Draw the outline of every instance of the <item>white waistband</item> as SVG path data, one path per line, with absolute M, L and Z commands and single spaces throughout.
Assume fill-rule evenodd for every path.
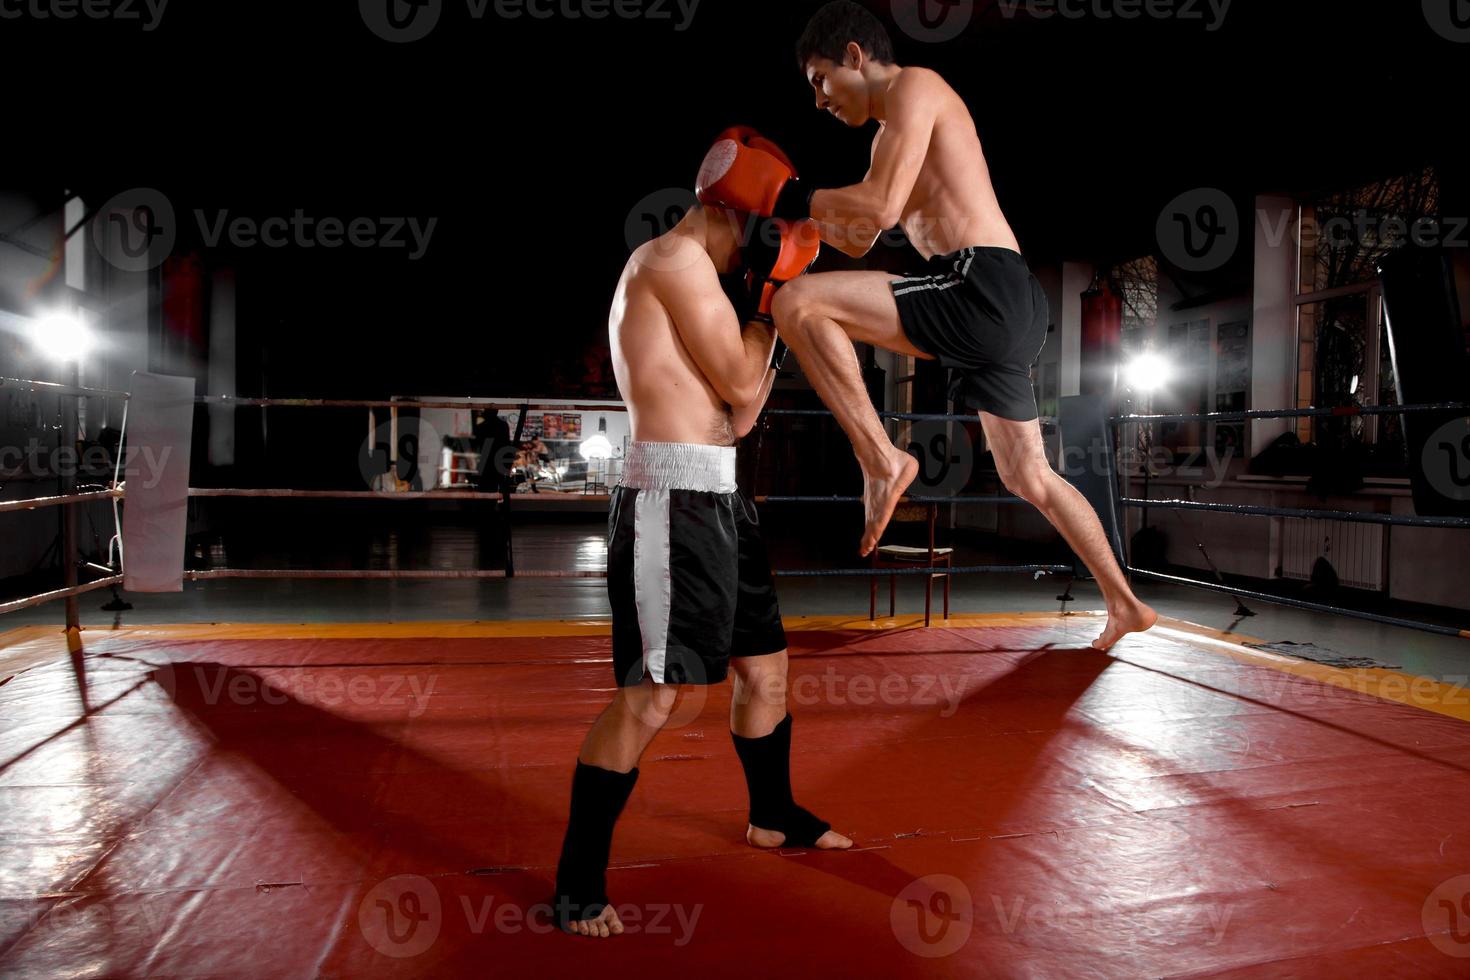
M 686 490 L 719 493 L 732 493 L 736 491 L 736 447 L 676 443 L 632 442 L 624 460 L 620 485 L 636 489 L 655 490 Z

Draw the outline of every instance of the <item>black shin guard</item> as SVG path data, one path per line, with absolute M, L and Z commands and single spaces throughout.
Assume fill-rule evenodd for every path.
M 788 713 L 771 734 L 758 738 L 746 738 L 732 732 L 732 737 L 745 774 L 750 800 L 750 823 L 755 827 L 782 832 L 786 836 L 784 846 L 811 847 L 831 826 L 794 803 L 790 779 L 790 755 L 792 716 Z
M 626 774 L 588 765 L 579 761 L 574 776 L 569 820 L 556 876 L 555 914 L 564 927 L 570 922 L 595 918 L 609 902 L 605 892 L 605 876 L 615 824 L 624 807 L 638 776 L 637 768 Z

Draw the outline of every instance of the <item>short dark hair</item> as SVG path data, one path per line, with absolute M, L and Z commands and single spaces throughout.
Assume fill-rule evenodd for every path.
M 892 42 L 887 30 L 882 23 L 872 12 L 852 0 L 832 0 L 823 6 L 811 17 L 796 46 L 797 65 L 804 70 L 814 56 L 841 63 L 848 42 L 856 42 L 870 59 L 880 63 L 893 64 L 895 60 Z

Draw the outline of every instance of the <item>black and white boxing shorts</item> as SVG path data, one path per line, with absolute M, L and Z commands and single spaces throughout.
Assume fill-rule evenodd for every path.
M 1049 325 L 1049 307 L 1043 290 L 1020 253 L 1001 247 L 972 247 L 930 259 L 922 273 L 890 282 L 904 333 L 917 349 L 938 359 L 951 373 L 950 396 L 957 404 L 1012 420 L 1028 421 L 1039 417 L 1030 373 L 1046 341 Z
M 655 684 L 714 684 L 726 679 L 730 658 L 765 655 L 785 650 L 786 641 L 767 553 L 753 504 L 736 490 L 736 448 L 693 444 L 634 442 L 625 458 L 621 482 L 612 492 L 608 534 L 608 589 L 613 615 L 613 657 L 618 685 L 633 686 L 649 676 Z

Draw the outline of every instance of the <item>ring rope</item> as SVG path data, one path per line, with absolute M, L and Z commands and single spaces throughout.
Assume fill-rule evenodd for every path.
M 1427 517 L 1366 512 L 1320 510 L 1193 501 L 1174 499 L 1157 500 L 1136 498 L 1122 498 L 1119 502 L 1124 505 L 1148 509 L 1206 511 L 1252 516 L 1269 516 L 1417 527 L 1470 528 L 1470 517 Z
M 351 580 L 459 580 L 521 578 L 558 579 L 606 579 L 606 570 L 517 570 L 512 577 L 504 570 L 422 570 L 238 569 L 185 570 L 184 579 L 191 581 L 218 579 Z M 814 570 L 773 570 L 773 575 L 783 577 L 878 577 L 890 575 L 964 575 L 969 574 L 1023 572 L 1039 575 L 1072 572 L 1071 565 L 990 565 L 951 567 L 818 569 Z
M 124 576 L 116 575 L 111 577 L 69 588 L 62 589 L 0 604 L 0 614 L 10 613 L 57 600 L 69 598 L 104 588 L 120 585 Z
M 208 488 L 190 488 L 189 493 L 190 498 L 295 498 L 318 499 L 362 499 L 407 501 L 412 500 L 505 500 L 505 495 L 494 492 L 462 491 L 357 491 L 269 489 Z
M 942 504 L 947 503 L 970 504 L 1015 504 L 1026 503 L 1023 498 L 1008 495 L 988 496 L 938 496 L 906 495 L 901 498 L 901 503 L 927 503 Z M 757 496 L 754 501 L 759 504 L 770 503 L 861 503 L 863 498 L 859 496 Z
M 1337 407 L 1271 410 L 1252 410 L 1235 412 L 1112 416 L 1109 421 L 1113 423 L 1129 423 L 1159 421 L 1194 421 L 1219 422 L 1312 417 L 1354 417 L 1437 411 L 1470 411 L 1470 404 L 1458 402 L 1380 406 L 1341 406 Z
M 1274 603 L 1319 612 L 1332 613 L 1379 623 L 1461 638 L 1470 638 L 1470 631 L 1344 607 L 1339 607 L 1223 585 L 1180 576 L 1171 575 L 1128 566 L 1126 572 L 1162 581 Z
M 123 490 L 106 490 L 102 491 L 93 491 L 64 495 L 0 502 L 0 513 L 41 509 L 49 507 L 84 503 L 96 500 L 121 499 L 124 495 Z
M 256 398 L 225 395 L 195 395 L 195 404 L 243 407 L 290 407 L 376 409 L 491 409 L 499 411 L 518 411 L 531 405 L 538 405 L 557 413 L 570 412 L 627 412 L 626 406 L 621 404 L 553 404 L 535 401 L 527 402 L 507 402 L 477 399 L 427 401 L 421 400 L 366 400 L 287 398 Z
M 72 396 L 128 399 L 132 396 L 128 392 L 106 389 L 101 389 L 6 377 L 0 377 L 0 387 L 22 387 L 29 391 L 40 393 Z

